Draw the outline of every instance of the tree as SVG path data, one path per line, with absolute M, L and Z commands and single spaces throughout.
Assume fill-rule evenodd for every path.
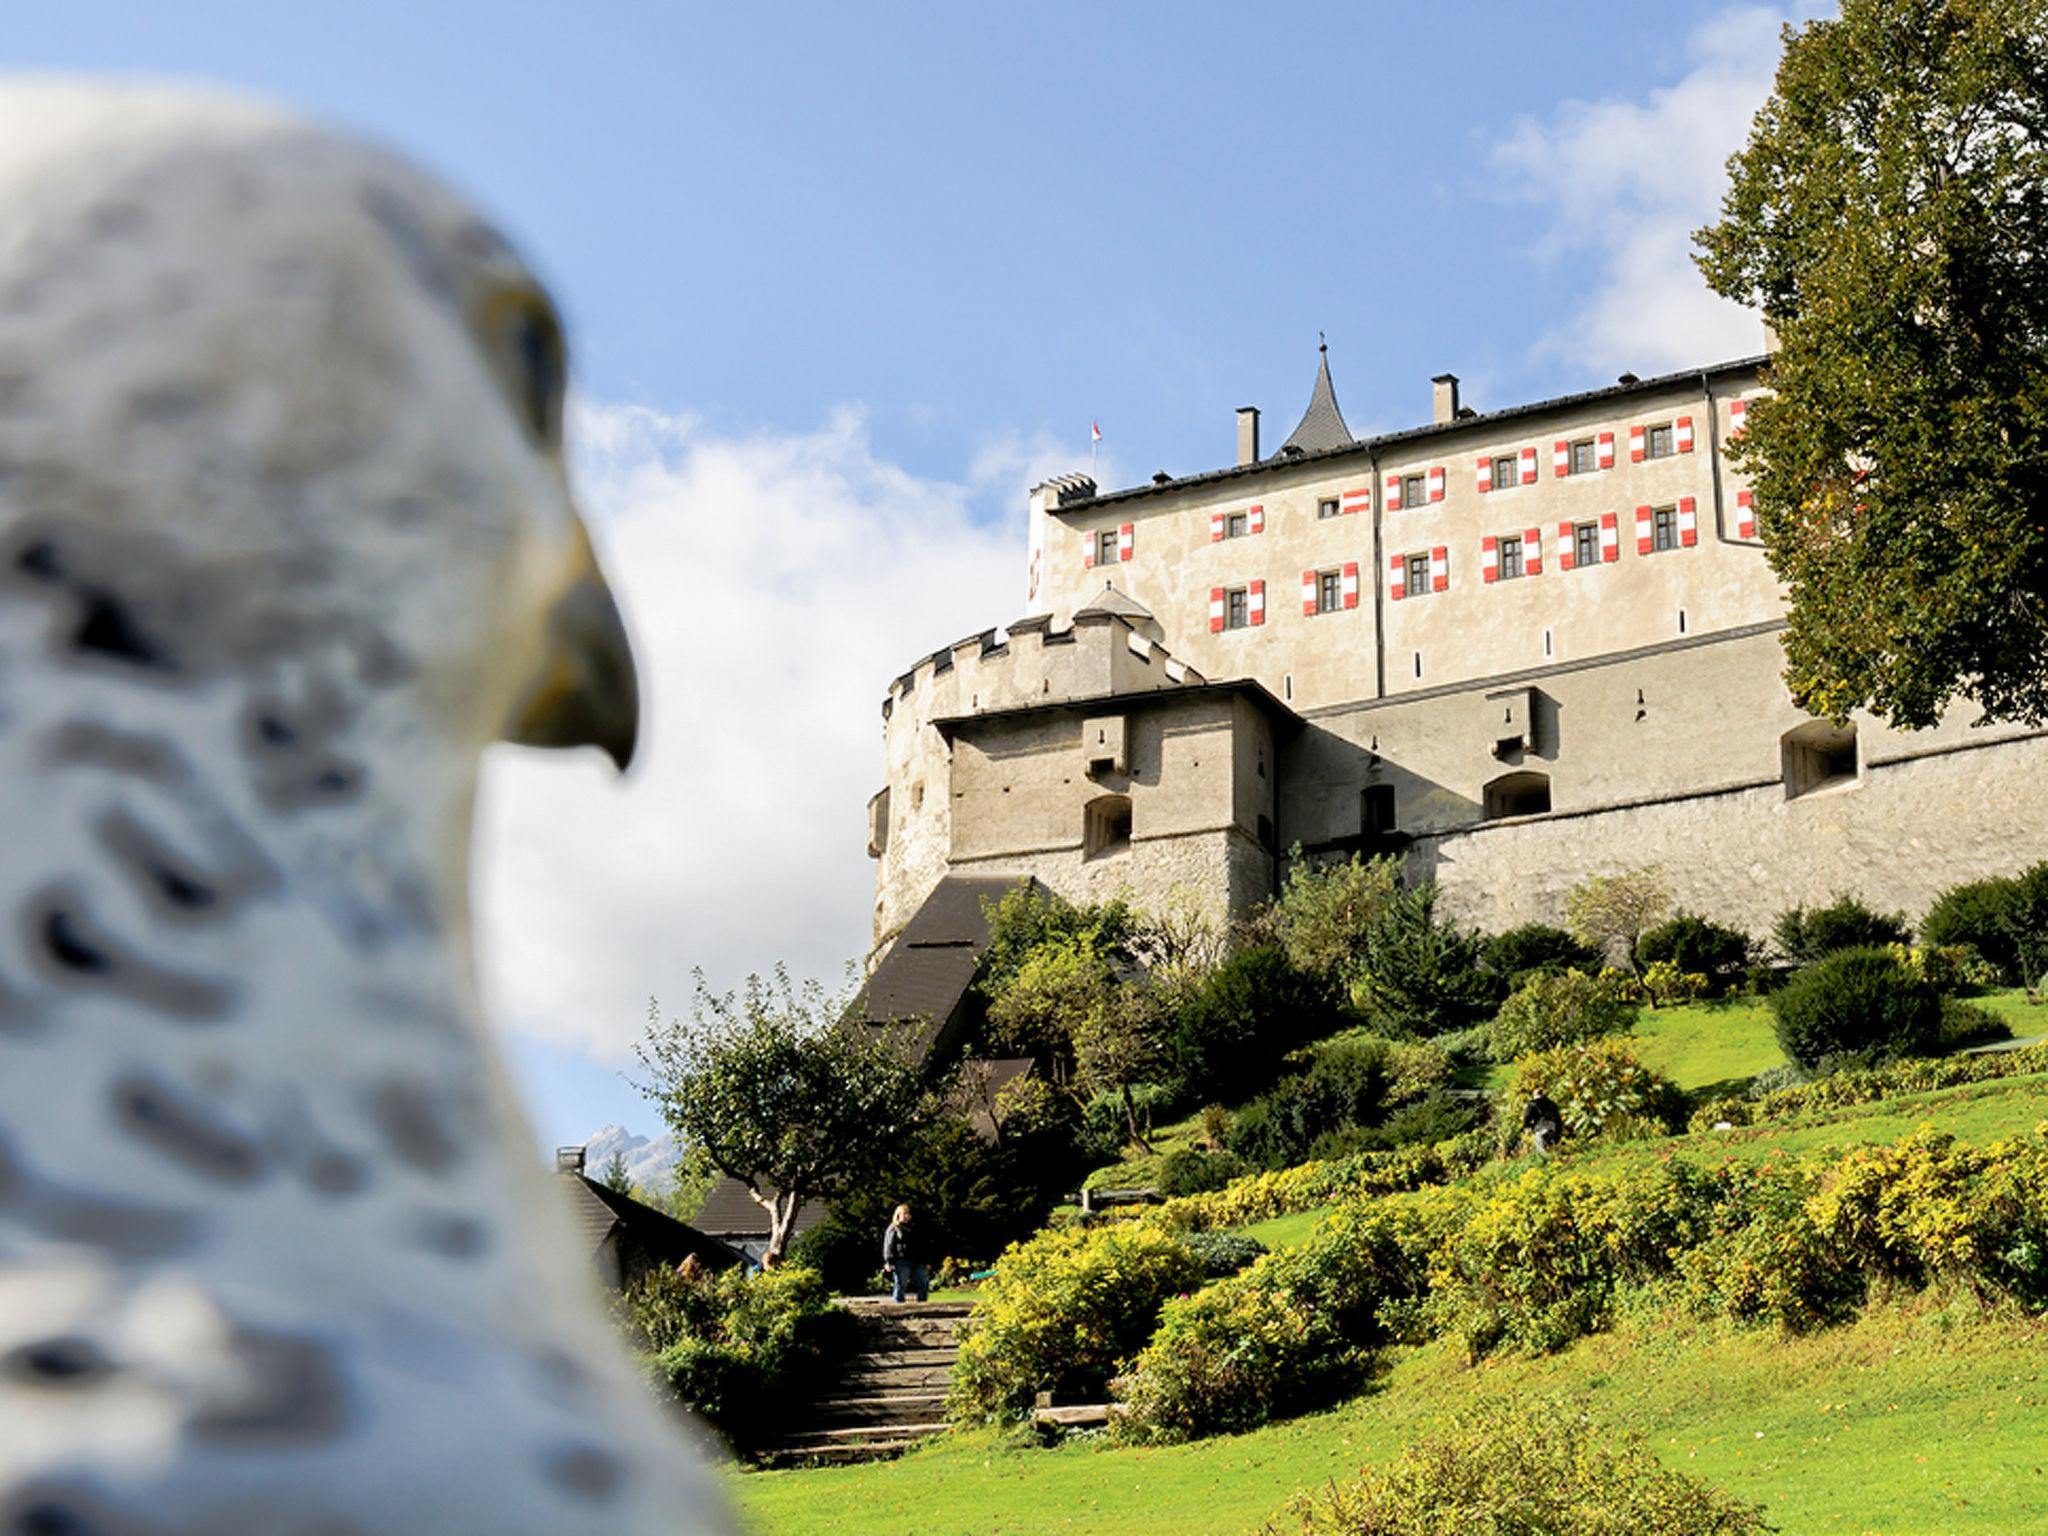
M 1114 986 L 1099 1004 L 1080 1021 L 1073 1039 L 1080 1089 L 1089 1094 L 1117 1093 L 1125 1115 L 1126 1129 L 1132 1143 L 1148 1155 L 1153 1151 L 1137 1110 L 1133 1090 L 1140 1083 L 1151 1080 L 1164 1064 L 1165 1011 L 1151 989 L 1127 981 Z
M 601 1171 L 598 1181 L 614 1193 L 628 1195 L 632 1194 L 632 1183 L 622 1151 L 615 1149 Z
M 1776 397 L 1754 404 L 1730 457 L 1752 476 L 1760 534 L 1790 597 L 1787 683 L 1803 707 L 1837 719 L 1865 707 L 1903 728 L 1931 725 L 1949 699 L 1967 695 L 1990 717 L 2040 723 L 2048 712 L 2048 277 L 2048 0 L 1842 0 L 1839 18 L 1789 30 L 1775 88 L 1736 157 L 1720 221 L 1698 233 L 1699 265 L 1715 291 L 1764 311 L 1782 342 L 1766 373 Z
M 1389 857 L 1364 860 L 1355 855 L 1349 861 L 1314 866 L 1300 858 L 1298 849 L 1284 889 L 1270 916 L 1275 937 L 1292 965 L 1303 973 L 1325 979 L 1342 991 L 1365 965 L 1373 931 L 1400 893 L 1399 860 Z
M 838 1199 L 871 1178 L 918 1119 L 926 1097 L 916 1069 L 886 1033 L 851 1021 L 847 998 L 831 998 L 814 982 L 798 988 L 780 966 L 768 981 L 750 976 L 741 994 L 713 994 L 698 974 L 690 1020 L 664 1020 L 651 1002 L 647 1035 L 635 1050 L 647 1078 L 639 1085 L 678 1137 L 724 1174 L 741 1182 L 770 1218 L 769 1254 L 781 1259 L 797 1215 L 809 1201 Z
M 1671 893 L 1662 868 L 1654 865 L 1583 880 L 1568 892 L 1564 904 L 1565 927 L 1578 939 L 1609 957 L 1619 950 L 1631 974 L 1641 977 L 1637 945 L 1645 932 L 1662 922 L 1670 909 Z

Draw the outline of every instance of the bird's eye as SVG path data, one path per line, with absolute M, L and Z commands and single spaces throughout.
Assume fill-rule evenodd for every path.
M 566 381 L 566 351 L 559 323 L 546 303 L 533 295 L 507 296 L 497 337 L 509 392 L 523 420 L 543 443 L 559 443 Z

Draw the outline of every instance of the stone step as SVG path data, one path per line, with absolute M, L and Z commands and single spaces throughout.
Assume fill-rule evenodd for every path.
M 835 1390 L 843 1395 L 867 1394 L 871 1395 L 926 1390 L 944 1391 L 950 1384 L 951 1362 L 923 1366 L 863 1368 L 857 1365 L 850 1367 L 836 1381 Z
M 862 1442 L 793 1442 L 763 1453 L 758 1459 L 762 1465 L 770 1468 L 811 1465 L 846 1465 L 891 1459 L 929 1438 L 929 1434 L 909 1434 L 900 1439 Z
M 809 1416 L 810 1423 L 820 1429 L 867 1425 L 892 1425 L 926 1423 L 944 1419 L 945 1392 L 941 1390 L 839 1396 L 822 1400 L 815 1404 Z
M 902 1367 L 937 1368 L 949 1369 L 959 1354 L 956 1348 L 927 1347 L 905 1348 L 890 1347 L 881 1349 L 856 1351 L 846 1357 L 848 1370 L 865 1370 Z
M 964 1302 L 909 1302 L 897 1303 L 886 1297 L 841 1298 L 838 1304 L 842 1309 L 858 1316 L 921 1317 L 965 1317 L 971 1312 L 973 1303 Z
M 857 1336 L 860 1347 L 867 1349 L 914 1347 L 950 1347 L 956 1345 L 959 1337 L 958 1321 L 951 1319 L 882 1319 L 863 1322 Z

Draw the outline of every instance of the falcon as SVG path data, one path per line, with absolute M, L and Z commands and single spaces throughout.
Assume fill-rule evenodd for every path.
M 687 1536 L 730 1529 L 702 1460 L 634 1378 L 487 1040 L 475 1001 L 467 895 L 471 813 L 479 754 L 493 740 L 632 755 L 638 706 L 628 641 L 564 482 L 562 326 L 542 287 L 486 219 L 407 163 L 259 104 L 174 89 L 25 80 L 0 85 L 0 1419 L 0 1530 L 43 1536 L 465 1532 Z

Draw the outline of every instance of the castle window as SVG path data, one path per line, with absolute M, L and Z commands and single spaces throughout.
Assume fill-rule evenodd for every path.
M 1494 490 L 1510 488 L 1520 483 L 1518 459 L 1516 455 L 1511 454 L 1494 457 L 1491 464 L 1491 485 Z
M 1550 780 L 1546 774 L 1529 771 L 1517 771 L 1493 780 L 1484 789 L 1484 813 L 1487 820 L 1547 813 L 1551 808 Z
M 1858 749 L 1854 723 L 1840 725 L 1816 719 L 1793 729 L 1781 737 L 1781 759 L 1787 800 L 1797 798 L 1817 791 L 1854 784 L 1858 778 Z
M 1679 545 L 1678 515 L 1676 507 L 1660 507 L 1652 510 L 1652 551 L 1661 552 L 1676 549 Z
M 1599 565 L 1601 558 L 1599 525 L 1594 522 L 1583 522 L 1575 525 L 1573 532 L 1573 558 L 1575 568 L 1585 568 Z
M 1319 520 L 1333 519 L 1339 515 L 1339 501 L 1334 498 L 1319 499 L 1317 514 Z
M 1225 519 L 1225 537 L 1230 538 L 1239 538 L 1247 536 L 1249 529 L 1248 513 L 1231 513 Z
M 1342 587 L 1340 571 L 1328 570 L 1317 573 L 1317 613 L 1322 614 L 1337 612 L 1342 608 Z
M 1226 594 L 1225 629 L 1239 629 L 1249 626 L 1249 609 L 1247 588 L 1230 588 Z
M 1523 552 L 1523 542 L 1521 536 L 1505 536 L 1498 539 L 1498 564 L 1500 580 L 1518 578 L 1524 575 Z
M 1588 438 L 1572 442 L 1569 451 L 1569 473 L 1573 475 L 1589 474 L 1597 468 L 1596 445 L 1594 439 Z
M 1361 832 L 1368 835 L 1390 833 L 1396 830 L 1396 807 L 1394 786 L 1386 783 L 1364 786 L 1361 799 Z
M 1119 550 L 1117 529 L 1105 529 L 1096 535 L 1097 544 L 1096 561 L 1097 565 L 1111 565 L 1117 563 Z
M 1645 433 L 1645 457 L 1652 459 L 1670 456 L 1675 452 L 1674 430 L 1672 424 L 1648 426 Z
M 1123 852 L 1129 848 L 1132 832 L 1132 811 L 1130 799 L 1122 795 L 1104 795 L 1090 802 L 1084 809 L 1083 846 L 1084 857 L 1108 856 Z
M 1412 597 L 1430 593 L 1433 589 L 1429 556 L 1425 554 L 1413 554 L 1406 557 L 1405 589 L 1406 595 Z
M 1419 507 L 1426 502 L 1426 483 L 1424 474 L 1417 473 L 1403 476 L 1401 482 L 1401 505 L 1405 508 Z

